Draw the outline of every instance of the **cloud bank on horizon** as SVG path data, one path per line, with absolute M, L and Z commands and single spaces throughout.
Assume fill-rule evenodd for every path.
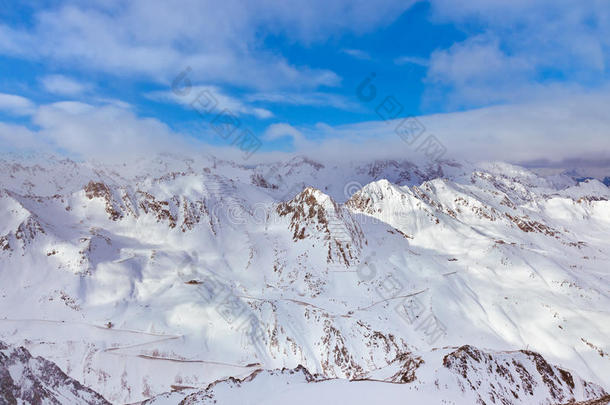
M 543 165 L 569 161 L 610 163 L 610 74 L 610 8 L 606 1 L 538 0 L 470 0 L 458 3 L 446 0 L 414 1 L 299 1 L 287 3 L 276 0 L 239 1 L 135 0 L 130 2 L 65 0 L 59 1 L 6 3 L 0 13 L 0 152 L 45 151 L 86 157 L 126 159 L 137 154 L 159 151 L 204 151 L 237 158 L 236 146 L 244 142 L 232 140 L 225 121 L 219 131 L 218 116 L 226 112 L 237 130 L 256 140 L 256 160 L 293 151 L 330 158 L 410 157 L 417 153 L 395 130 L 405 117 L 413 116 L 446 147 L 448 157 L 476 160 L 494 159 Z

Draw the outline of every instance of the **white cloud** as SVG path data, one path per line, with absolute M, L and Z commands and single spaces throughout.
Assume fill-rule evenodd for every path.
M 163 101 L 170 101 L 184 106 L 189 109 L 201 109 L 218 113 L 219 112 L 226 109 L 235 115 L 251 115 L 263 119 L 272 117 L 273 113 L 267 109 L 255 107 L 244 103 L 238 99 L 229 96 L 224 93 L 216 86 L 210 86 L 198 85 L 183 89 L 185 94 L 178 94 L 173 91 L 152 92 L 148 94 L 150 98 Z
M 609 81 L 607 67 L 610 62 L 610 9 L 604 1 L 577 2 L 568 0 L 497 0 L 493 1 L 479 0 L 458 3 L 447 0 L 431 0 L 433 15 L 438 22 L 458 24 L 469 35 L 464 41 L 457 43 L 446 49 L 440 49 L 432 54 L 427 80 L 429 101 L 431 105 L 446 105 L 450 108 L 466 108 L 494 103 L 526 101 L 551 88 L 580 86 L 594 88 Z
M 292 138 L 294 143 L 297 147 L 304 142 L 303 135 L 299 130 L 289 124 L 285 123 L 277 123 L 269 126 L 265 131 L 263 135 L 263 139 L 269 141 L 278 139 L 284 137 L 288 137 Z
M 60 102 L 39 107 L 33 118 L 33 123 L 40 128 L 37 132 L 37 136 L 42 144 L 46 143 L 51 147 L 87 157 L 125 159 L 166 150 L 185 150 L 188 142 L 182 137 L 175 133 L 163 123 L 153 118 L 142 118 L 135 115 L 131 110 L 112 105 L 93 106 L 89 104 L 77 102 Z
M 279 0 L 244 1 L 232 0 L 217 2 L 182 0 L 171 2 L 160 0 L 136 0 L 125 3 L 115 3 L 68 1 L 62 6 L 50 8 L 39 12 L 32 18 L 33 26 L 26 29 L 0 24 L 0 53 L 26 58 L 49 60 L 55 63 L 123 76 L 142 75 L 167 83 L 186 66 L 192 66 L 196 80 L 217 83 L 227 83 L 261 89 L 294 88 L 314 88 L 321 85 L 337 85 L 341 80 L 334 72 L 290 64 L 284 57 L 264 47 L 264 35 L 285 35 L 292 40 L 307 43 L 324 40 L 329 36 L 356 33 L 360 34 L 390 23 L 411 5 L 413 1 L 385 0 L 375 2 L 340 0 L 330 2 L 319 0 L 286 3 Z
M 429 135 L 434 135 L 447 149 L 446 157 L 461 160 L 500 160 L 514 162 L 523 162 L 539 160 L 558 161 L 569 159 L 602 160 L 610 158 L 610 117 L 607 113 L 607 107 L 610 103 L 610 87 L 603 91 L 592 93 L 563 93 L 550 100 L 510 105 L 496 106 L 451 113 L 428 115 L 417 117 L 427 130 L 413 146 L 408 145 L 394 131 L 401 120 L 384 122 L 376 121 L 337 126 L 320 124 L 312 128 L 295 128 L 304 135 L 299 145 L 299 152 L 332 159 L 408 158 L 415 160 L 426 160 L 425 156 L 417 150 L 417 145 Z
M 13 115 L 21 116 L 25 115 L 29 115 L 33 113 L 35 109 L 35 106 L 33 102 L 26 98 L 18 95 L 8 94 L 4 93 L 0 93 L 0 111 L 3 111 Z
M 90 84 L 77 81 L 71 78 L 61 75 L 49 75 L 42 78 L 41 82 L 46 91 L 54 94 L 71 96 L 75 96 L 83 93 L 87 91 L 91 88 Z
M 33 113 L 31 123 L 35 130 L 22 125 L 0 123 L 0 142 L 3 152 L 20 151 L 65 154 L 108 161 L 129 162 L 141 157 L 166 152 L 195 156 L 199 154 L 211 154 L 220 158 L 232 159 L 236 161 L 243 159 L 243 152 L 230 144 L 215 146 L 206 143 L 200 138 L 208 136 L 217 137 L 216 133 L 198 133 L 199 137 L 195 138 L 173 130 L 164 123 L 155 118 L 138 116 L 130 105 L 116 100 L 110 100 L 105 104 L 91 104 L 74 101 L 58 102 L 39 106 Z
M 513 162 L 545 161 L 608 161 L 610 157 L 610 117 L 607 113 L 607 107 L 610 103 L 610 87 L 598 92 L 560 92 L 550 101 L 537 100 L 529 103 L 496 106 L 452 113 L 429 115 L 418 117 L 426 129 L 420 140 L 430 135 L 436 136 L 447 148 L 446 157 L 461 160 L 501 160 Z M 241 152 L 235 147 L 213 147 L 174 131 L 157 119 L 137 116 L 132 109 L 116 103 L 96 106 L 79 102 L 62 102 L 40 106 L 33 116 L 32 122 L 39 129 L 33 130 L 21 126 L 0 124 L 0 138 L 4 148 L 49 149 L 102 159 L 112 158 L 124 161 L 143 155 L 164 151 L 190 154 L 208 152 L 222 158 L 241 159 Z M 266 142 L 288 137 L 292 138 L 296 151 L 324 160 L 349 159 L 404 158 L 425 162 L 425 156 L 417 150 L 418 142 L 413 146 L 406 144 L 394 131 L 399 121 L 382 122 L 374 121 L 345 125 L 331 126 L 321 123 L 311 127 L 300 127 L 285 123 L 277 123 L 269 126 L 260 137 Z M 282 154 L 277 152 L 259 152 L 252 157 L 252 161 L 282 158 Z
M 524 56 L 510 56 L 501 51 L 499 40 L 486 36 L 477 36 L 456 44 L 445 50 L 436 51 L 431 55 L 426 79 L 426 83 L 436 87 L 439 95 L 450 108 L 501 102 L 512 101 L 522 95 L 524 87 L 536 85 L 535 77 L 536 71 L 535 62 Z
M 24 126 L 8 124 L 0 122 L 0 143 L 2 146 L 2 152 L 17 150 L 40 150 L 44 149 L 44 145 L 37 136 L 37 134 Z

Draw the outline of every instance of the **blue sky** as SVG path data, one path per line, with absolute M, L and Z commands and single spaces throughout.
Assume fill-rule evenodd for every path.
M 610 6 L 607 1 L 524 0 L 414 1 L 319 0 L 286 2 L 271 0 L 217 2 L 186 0 L 170 2 L 157 0 L 27 1 L 3 3 L 0 26 L 0 150 L 26 150 L 62 152 L 77 156 L 133 154 L 138 151 L 205 148 L 231 149 L 229 142 L 209 127 L 209 122 L 225 108 L 262 142 L 261 152 L 290 151 L 328 155 L 408 156 L 412 152 L 393 130 L 401 118 L 414 115 L 445 145 L 450 157 L 477 159 L 499 159 L 520 162 L 577 158 L 608 159 L 609 119 Z M 357 93 L 359 84 L 373 73 L 377 98 L 365 102 Z M 199 94 L 210 95 L 216 107 L 202 117 L 190 105 Z M 172 83 L 187 68 L 190 88 L 183 96 L 172 90 Z M 394 97 L 393 113 L 378 115 L 378 105 L 388 96 Z

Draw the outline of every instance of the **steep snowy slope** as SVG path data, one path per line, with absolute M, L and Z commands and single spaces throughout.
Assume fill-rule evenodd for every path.
M 292 369 L 300 365 L 324 378 L 364 379 L 400 360 L 416 364 L 438 348 L 471 345 L 485 351 L 529 350 L 541 353 L 547 361 L 604 388 L 610 387 L 610 311 L 609 278 L 610 192 L 597 180 L 577 184 L 567 177 L 544 178 L 519 167 L 498 163 L 476 165 L 447 162 L 419 167 L 402 160 L 327 165 L 301 156 L 281 163 L 249 166 L 204 157 L 197 159 L 161 156 L 120 166 L 46 158 L 36 164 L 6 160 L 1 162 L 0 221 L 0 337 L 57 363 L 65 373 L 117 403 L 137 402 L 177 388 L 205 389 L 212 382 L 228 377 L 245 378 L 257 369 Z M 536 392 L 534 403 L 592 398 L 562 386 L 561 396 L 553 397 L 551 388 Z M 436 390 L 433 377 L 421 377 L 432 396 Z M 425 364 L 444 364 L 439 357 Z

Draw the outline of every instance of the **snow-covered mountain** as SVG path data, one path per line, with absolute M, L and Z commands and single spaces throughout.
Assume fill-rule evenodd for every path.
M 0 341 L 0 404 L 30 404 L 35 405 L 50 404 L 59 405 L 69 403 L 80 403 L 104 405 L 109 404 L 104 398 L 90 389 L 82 386 L 79 382 L 69 377 L 64 373 L 53 363 L 40 357 L 34 358 L 24 347 L 11 347 Z
M 258 370 L 242 380 L 232 378 L 212 383 L 204 390 L 178 390 L 160 395 L 143 403 L 147 405 L 180 404 L 279 404 L 345 403 L 362 404 L 379 403 L 381 399 L 384 404 L 404 404 L 406 399 L 411 403 L 466 403 L 470 404 L 513 403 L 568 403 L 581 398 L 610 399 L 600 387 L 583 381 L 566 371 L 549 364 L 538 354 L 532 352 L 488 353 L 469 346 L 447 349 L 427 353 L 425 361 L 419 358 L 417 365 L 409 359 L 399 358 L 391 364 L 373 373 L 366 379 L 352 381 L 324 378 L 318 375 L 312 375 L 301 366 L 291 370 L 284 369 L 268 371 Z M 413 366 L 423 369 L 416 372 L 421 379 L 415 378 Z
M 323 393 L 359 398 L 428 398 L 449 403 L 559 403 L 599 398 L 610 385 L 610 293 L 609 289 L 610 189 L 598 180 L 575 181 L 567 175 L 541 176 L 522 168 L 502 163 L 465 164 L 451 161 L 418 165 L 405 161 L 324 163 L 300 156 L 285 162 L 247 166 L 208 157 L 193 159 L 165 155 L 118 165 L 53 158 L 0 161 L 0 338 L 56 363 L 65 373 L 114 403 L 202 401 L 207 394 L 233 404 L 231 398 L 253 396 L 253 403 L 280 403 L 262 395 L 277 383 L 296 388 L 275 393 L 277 398 L 324 398 Z

